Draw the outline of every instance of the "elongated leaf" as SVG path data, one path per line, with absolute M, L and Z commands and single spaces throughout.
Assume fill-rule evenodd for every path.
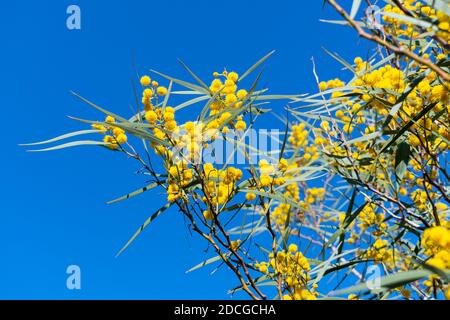
M 391 12 L 389 12 L 381 11 L 380 14 L 409 23 L 423 28 L 428 28 L 433 27 L 433 24 L 429 22 L 411 17 L 409 16 L 398 14 Z
M 144 229 L 154 220 L 166 210 L 170 207 L 172 203 L 168 203 L 162 207 L 145 221 L 135 233 L 128 241 L 122 249 L 117 253 L 116 257 L 118 257 L 123 251 L 129 247 L 129 246 Z
M 398 182 L 402 180 L 405 173 L 406 172 L 410 157 L 411 152 L 409 144 L 407 142 L 403 141 L 398 146 L 395 155 L 395 171 L 396 177 Z
M 350 64 L 342 58 L 336 54 L 331 53 L 331 52 L 324 48 L 322 49 L 333 58 L 340 63 L 349 70 L 353 72 L 355 75 L 356 71 L 351 64 Z
M 72 132 L 67 134 L 61 135 L 57 137 L 44 141 L 32 143 L 22 144 L 19 145 L 21 146 L 31 146 L 38 145 L 47 144 L 55 142 L 72 137 L 81 135 L 95 133 L 99 133 L 99 130 L 82 130 L 80 131 Z
M 123 200 L 128 199 L 145 192 L 152 189 L 158 185 L 157 183 L 153 183 L 148 185 L 133 192 L 129 193 L 126 195 L 110 201 L 108 202 L 107 203 L 107 204 L 111 204 L 119 202 Z
M 209 91 L 209 87 L 191 70 L 182 60 L 178 59 L 179 62 L 190 74 L 205 90 Z
M 245 78 L 260 65 L 265 61 L 274 53 L 275 53 L 275 50 L 273 50 L 270 52 L 258 61 L 253 65 L 245 72 L 240 76 L 239 81 L 241 81 Z
M 380 288 L 373 288 L 372 292 L 378 292 L 396 288 L 415 281 L 419 280 L 433 273 L 429 270 L 419 269 L 421 270 L 415 270 L 397 273 L 388 275 L 380 278 Z M 370 290 L 366 281 L 351 287 L 334 292 L 333 295 L 339 295 L 348 293 L 353 292 L 361 291 Z M 447 275 L 450 271 L 447 270 Z
M 199 102 L 210 99 L 210 97 L 205 95 L 203 96 L 197 97 L 187 101 L 173 108 L 177 111 L 184 108 Z
M 385 146 L 381 149 L 380 153 L 384 152 L 394 143 L 412 126 L 421 118 L 425 115 L 432 109 L 433 109 L 436 104 L 436 102 L 429 105 L 425 108 L 418 114 L 399 130 L 395 136 L 389 141 L 385 144 Z
M 151 70 L 152 72 L 157 74 L 182 86 L 189 89 L 193 90 L 197 92 L 200 92 L 204 94 L 209 94 L 209 90 L 206 90 L 202 87 L 185 81 L 174 78 L 154 70 Z
M 445 14 L 450 16 L 450 8 L 449 1 L 447 0 L 423 0 L 427 3 L 440 11 L 444 12 Z
M 186 271 L 186 273 L 189 273 L 198 269 L 205 266 L 215 262 L 221 260 L 221 258 L 220 256 L 217 256 L 210 258 L 198 264 Z
M 64 144 L 48 148 L 36 150 L 28 150 L 28 152 L 43 152 L 56 150 L 73 147 L 87 145 L 105 146 L 109 145 L 108 143 L 97 141 L 91 141 L 88 140 L 84 141 L 77 141 Z
M 350 12 L 350 16 L 353 20 L 355 18 L 359 9 L 361 4 L 361 0 L 353 0 L 352 7 Z
M 124 118 L 118 115 L 107 110 L 102 108 L 88 100 L 77 93 L 73 91 L 71 91 L 72 94 L 96 109 L 105 114 L 113 117 L 117 120 L 126 122 L 127 120 Z

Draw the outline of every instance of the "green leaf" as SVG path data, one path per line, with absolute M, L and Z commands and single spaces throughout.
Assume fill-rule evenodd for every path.
M 258 61 L 253 65 L 245 72 L 241 75 L 238 81 L 242 81 L 245 78 L 254 70 L 271 56 L 275 51 L 276 50 L 273 50 L 270 52 Z
M 415 270 L 397 273 L 388 275 L 380 278 L 380 288 L 370 291 L 375 292 L 379 292 L 388 290 L 396 288 L 421 279 L 428 276 L 433 273 L 429 270 L 419 269 L 421 270 Z M 366 282 L 364 282 L 348 288 L 333 292 L 332 295 L 339 295 L 348 293 L 353 292 L 370 290 Z M 447 275 L 450 271 L 446 270 Z
M 88 140 L 84 141 L 77 141 L 64 144 L 48 148 L 36 150 L 28 150 L 28 152 L 43 152 L 57 150 L 66 148 L 79 146 L 86 145 L 106 146 L 110 145 L 109 144 L 104 142 L 96 141 L 91 141 Z
M 205 95 L 203 96 L 197 97 L 187 101 L 175 107 L 174 108 L 175 111 L 177 111 L 184 108 L 196 103 L 206 100 L 210 99 L 210 97 Z
M 424 0 L 425 2 L 436 9 L 443 12 L 447 15 L 450 16 L 450 5 L 448 0 Z
M 30 146 L 46 144 L 55 142 L 61 140 L 80 135 L 95 133 L 100 133 L 100 131 L 98 130 L 79 130 L 81 131 L 72 132 L 67 134 L 61 135 L 57 137 L 44 141 L 32 143 L 22 144 L 19 145 L 21 146 Z
M 108 202 L 107 203 L 107 204 L 111 204 L 119 202 L 123 200 L 128 199 L 145 192 L 152 189 L 157 186 L 158 186 L 158 183 L 153 183 L 148 185 L 133 192 L 129 193 L 126 195 L 110 201 Z
M 142 231 L 154 220 L 172 205 L 172 203 L 168 203 L 162 207 L 145 221 L 135 233 L 128 241 L 122 249 L 117 253 L 116 257 L 118 257 L 123 251 L 129 247 L 129 246 Z
M 397 146 L 397 148 L 395 156 L 395 172 L 397 180 L 397 181 L 401 181 L 406 171 L 410 157 L 411 153 L 411 149 L 408 143 L 404 141 Z
M 361 0 L 353 0 L 352 7 L 350 12 L 350 16 L 353 20 L 355 18 L 359 9 L 361 4 Z
M 205 90 L 209 91 L 209 87 L 192 71 L 191 70 L 182 60 L 178 59 L 179 62 L 190 74 Z
M 391 12 L 387 12 L 381 11 L 380 13 L 385 16 L 386 16 L 403 21 L 426 29 L 433 27 L 433 24 L 424 20 L 418 19 L 408 16 Z
M 331 52 L 324 48 L 322 49 L 333 58 L 355 74 L 356 72 L 356 71 L 351 64 L 350 64 L 342 58 L 336 54 L 331 53 Z
M 198 269 L 215 262 L 218 261 L 222 259 L 221 256 L 217 256 L 210 258 L 198 264 L 186 271 L 186 273 L 189 273 L 193 271 Z
M 361 206 L 352 214 L 347 214 L 344 220 L 343 225 L 342 227 L 341 227 L 332 235 L 324 246 L 324 248 L 330 247 L 328 246 L 338 237 L 340 237 L 345 234 L 345 231 L 356 218 L 364 208 L 367 204 L 367 202 L 366 202 Z
M 151 70 L 152 72 L 157 74 L 182 86 L 195 91 L 198 92 L 200 92 L 204 94 L 209 94 L 209 90 L 206 90 L 202 87 L 188 82 L 171 77 L 157 71 L 153 70 Z
M 113 117 L 117 120 L 126 122 L 127 120 L 124 118 L 118 115 L 100 107 L 93 103 L 88 100 L 77 93 L 73 91 L 71 91 L 72 94 L 81 100 L 105 114 Z
M 421 118 L 425 115 L 432 109 L 436 106 L 436 101 L 425 108 L 398 131 L 396 135 L 389 141 L 385 144 L 385 146 L 381 149 L 380 154 L 384 152 L 396 141 L 412 126 Z

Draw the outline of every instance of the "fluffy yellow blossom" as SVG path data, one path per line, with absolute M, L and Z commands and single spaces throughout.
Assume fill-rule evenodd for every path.
M 149 76 L 145 75 L 146 76 L 142 76 L 140 80 L 141 85 L 144 86 L 149 86 L 151 84 L 151 80 Z
M 167 94 L 167 88 L 162 86 L 161 86 L 157 88 L 157 93 L 159 96 L 163 96 Z

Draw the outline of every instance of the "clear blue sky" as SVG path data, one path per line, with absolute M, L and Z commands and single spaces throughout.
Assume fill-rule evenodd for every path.
M 140 74 L 151 68 L 179 78 L 189 77 L 177 63 L 179 57 L 201 76 L 208 78 L 212 71 L 220 70 L 225 66 L 241 72 L 273 48 L 278 51 L 267 64 L 262 82 L 274 93 L 306 93 L 316 90 L 310 57 L 315 57 L 320 77 L 326 79 L 342 75 L 341 66 L 322 51 L 322 46 L 351 60 L 358 53 L 366 55 L 367 45 L 360 44 L 354 33 L 346 28 L 318 22 L 320 18 L 337 19 L 330 8 L 322 9 L 322 1 L 279 0 L 239 1 L 182 0 L 146 1 L 29 0 L 25 1 L 2 1 L 0 5 L 0 94 L 3 117 L 2 130 L 0 213 L 0 298 L 82 299 L 228 299 L 227 290 L 237 282 L 225 268 L 210 276 L 208 268 L 188 274 L 184 271 L 213 254 L 205 251 L 206 245 L 195 236 L 190 235 L 182 218 L 175 210 L 169 211 L 146 230 L 122 256 L 115 258 L 115 254 L 143 221 L 162 204 L 164 196 L 154 192 L 109 207 L 105 202 L 142 186 L 144 178 L 133 173 L 138 168 L 121 155 L 109 153 L 105 150 L 89 147 L 37 154 L 26 153 L 19 143 L 41 140 L 84 128 L 81 124 L 68 119 L 66 115 L 97 119 L 102 116 L 69 94 L 69 90 L 74 90 L 104 107 L 118 113 L 130 115 L 129 105 L 134 101 L 130 80 L 134 75 L 133 66 L 135 61 Z M 82 14 L 82 31 L 69 31 L 66 27 L 66 8 L 71 4 L 79 4 Z M 66 267 L 72 264 L 80 265 L 82 274 L 81 291 L 66 290 Z M 275 103 L 272 108 L 280 108 L 284 105 Z

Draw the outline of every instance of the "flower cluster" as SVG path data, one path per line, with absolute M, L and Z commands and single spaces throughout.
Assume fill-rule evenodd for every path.
M 119 127 L 113 125 L 115 122 L 115 118 L 111 116 L 107 116 L 105 120 L 105 125 L 96 123 L 92 124 L 93 129 L 98 130 L 100 133 L 105 135 L 103 140 L 107 147 L 113 150 L 117 149 L 119 145 L 125 144 L 128 139 L 126 134 L 124 130 Z
M 300 251 L 298 251 L 298 246 L 294 244 L 290 244 L 288 250 L 278 251 L 275 256 L 272 252 L 269 256 L 270 260 L 267 262 L 262 262 L 255 265 L 259 270 L 261 272 L 271 276 L 280 276 L 283 280 L 284 289 L 286 293 L 283 297 L 284 300 L 315 300 L 317 296 L 317 292 L 315 292 L 308 287 L 310 265 L 308 261 Z

